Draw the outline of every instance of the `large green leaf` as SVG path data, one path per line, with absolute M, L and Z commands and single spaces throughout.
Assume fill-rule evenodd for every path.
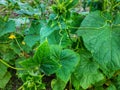
M 33 56 L 34 57 L 27 60 L 25 60 L 19 63 L 23 66 L 23 67 L 29 70 L 31 69 L 40 68 L 41 71 L 48 75 L 55 73 L 58 69 L 59 69 L 60 65 L 57 60 L 51 57 L 51 53 L 55 53 L 56 52 L 51 52 L 51 50 L 49 49 L 51 49 L 49 45 L 47 40 L 41 44 L 40 45 L 35 53 L 35 55 Z
M 80 56 L 80 60 L 81 60 L 79 65 L 77 67 L 73 75 L 75 76 L 73 78 L 72 76 L 73 85 L 77 88 L 81 87 L 80 86 L 84 89 L 86 89 L 90 87 L 92 85 L 93 85 L 98 82 L 104 79 L 104 78 L 103 74 L 99 71 L 99 65 L 93 60 L 92 59 L 91 54 L 89 52 L 83 51 L 81 49 Z
M 15 22 L 11 20 L 6 22 L 5 22 L 2 20 L 0 20 L 0 37 L 4 35 L 5 34 L 15 31 Z
M 56 46 L 52 46 L 52 50 L 51 48 L 52 54 L 51 55 L 53 59 L 58 60 L 61 65 L 59 69 L 59 70 L 56 71 L 57 79 L 53 80 L 51 86 L 52 84 L 52 89 L 55 90 L 59 90 L 57 89 L 61 90 L 65 90 L 64 89 L 67 83 L 71 76 L 71 75 L 75 69 L 75 67 L 76 67 L 78 63 L 80 58 L 78 57 L 80 56 L 71 50 L 66 49 L 64 50 L 63 50 L 57 46 L 55 47 Z
M 75 69 L 75 68 L 77 65 L 80 59 L 78 54 L 72 51 L 73 50 L 66 49 L 64 50 L 62 50 L 60 57 L 60 62 L 62 66 L 61 67 L 57 72 L 56 74 L 58 78 L 59 78 L 65 82 L 67 82 L 69 80 L 72 73 Z
M 107 20 L 107 18 L 108 16 L 101 15 L 103 14 L 100 12 L 92 12 L 94 13 L 90 13 L 83 21 L 80 28 L 77 33 L 78 35 L 83 37 L 84 43 L 87 49 L 91 51 L 96 61 L 100 64 L 103 71 L 103 72 L 107 74 L 107 76 L 112 75 L 116 70 L 120 69 L 120 36 L 119 38 L 120 34 L 120 23 L 119 18 L 120 20 L 120 14 L 116 15 L 116 19 L 114 19 L 113 23 L 112 20 Z

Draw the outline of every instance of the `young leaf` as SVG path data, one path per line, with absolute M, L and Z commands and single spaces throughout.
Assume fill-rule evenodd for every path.
M 67 84 L 63 81 L 59 79 L 53 79 L 51 83 L 52 90 L 64 90 L 64 89 L 66 85 Z
M 59 66 L 60 66 L 58 62 L 57 61 L 50 58 L 51 57 L 50 54 L 51 56 L 50 47 L 47 41 L 46 41 L 42 43 L 39 47 L 33 58 L 39 65 L 40 63 L 40 68 L 44 73 L 50 75 L 48 74 L 53 74 L 57 69 L 58 71 Z
M 40 64 L 36 62 L 37 61 L 32 59 L 34 58 L 29 58 L 29 59 L 22 61 L 18 62 L 21 64 L 19 65 L 23 65 L 21 66 L 28 70 L 35 69 L 36 66 L 37 68 Z
M 67 3 L 65 4 L 70 3 L 65 7 L 69 10 L 71 8 L 72 8 L 79 3 L 79 0 L 67 0 Z

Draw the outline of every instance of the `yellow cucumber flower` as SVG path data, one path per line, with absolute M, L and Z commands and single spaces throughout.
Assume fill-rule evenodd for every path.
M 12 34 L 7 38 L 11 39 L 15 39 L 17 37 L 13 34 Z

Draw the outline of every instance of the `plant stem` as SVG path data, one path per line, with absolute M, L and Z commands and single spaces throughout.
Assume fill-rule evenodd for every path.
M 72 90 L 71 78 L 70 77 L 69 84 L 69 90 Z
M 15 40 L 18 46 L 23 53 L 24 51 L 20 45 L 17 39 L 15 37 Z
M 66 29 L 66 31 L 70 40 L 73 42 L 73 40 L 72 40 L 68 29 Z
M 5 60 L 0 59 L 0 62 L 4 64 L 6 66 L 16 70 L 25 70 L 22 68 L 16 68 L 10 65 L 4 61 Z

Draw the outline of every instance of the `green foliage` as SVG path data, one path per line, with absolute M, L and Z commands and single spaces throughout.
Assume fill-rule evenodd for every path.
M 82 3 L 78 0 L 53 0 L 49 2 L 46 0 L 2 0 L 0 3 L 0 65 L 0 90 L 4 90 L 4 89 L 9 81 L 11 82 L 14 74 L 22 81 L 20 86 L 17 90 L 67 90 L 119 90 L 120 88 L 120 42 L 120 10 L 120 0 L 84 0 Z M 75 11 L 80 8 L 79 5 L 83 8 L 83 12 Z M 84 12 L 88 14 L 83 14 Z M 89 8 L 89 11 L 86 10 Z M 10 88 L 11 90 L 14 88 Z
M 104 76 L 99 70 L 100 67 L 99 66 L 95 61 L 96 60 L 92 60 L 92 55 L 88 52 L 83 50 L 83 52 L 81 49 L 80 56 L 81 57 L 80 60 L 81 60 L 74 73 L 74 77 L 72 78 L 73 82 L 73 84 L 77 89 L 79 86 L 79 84 L 82 88 L 83 86 L 83 89 L 86 89 L 97 82 L 102 81 L 100 80 L 104 80 Z
M 1 26 L 0 31 L 0 37 L 4 35 L 5 34 L 12 32 L 16 31 L 15 30 L 15 25 L 14 21 L 6 21 L 8 22 L 1 20 L 0 21 L 0 28 Z
M 0 84 L 0 88 L 4 88 L 7 83 L 11 77 L 10 73 L 7 71 L 7 68 L 4 64 L 0 63 L 0 82 L 1 80 Z
M 72 51 L 67 49 L 66 49 L 62 51 L 60 55 L 60 64 L 62 65 L 60 69 L 58 70 L 56 74 L 58 78 L 59 78 L 65 82 L 67 82 L 70 78 L 71 74 L 75 69 L 75 68 L 77 65 L 79 61 L 79 55 L 78 55 Z
M 119 24 L 120 22 L 118 18 L 120 18 L 119 16 L 120 16 L 118 12 L 118 15 L 116 15 L 114 20 L 110 20 L 106 18 L 107 16 L 105 17 L 100 14 L 100 12 L 94 12 L 90 14 L 83 20 L 83 22 L 81 24 L 80 30 L 77 32 L 79 36 L 80 35 L 82 30 L 82 36 L 85 43 L 86 48 L 92 52 L 93 56 L 96 60 L 102 67 L 101 69 L 102 69 L 104 73 L 108 76 L 110 75 L 112 76 L 115 71 L 119 70 L 120 67 L 119 62 L 120 62 L 119 60 L 119 56 L 118 54 L 120 53 L 119 46 L 120 46 L 118 42 L 119 41 L 119 37 L 118 35 L 120 34 L 119 29 L 120 28 Z M 94 14 L 94 18 L 93 16 Z M 88 22 L 89 20 L 89 24 Z
M 0 84 L 0 88 L 4 88 L 10 79 L 11 78 L 11 74 L 8 72 L 4 75 L 5 76 L 1 78 L 0 81 L 1 81 Z
M 65 88 L 66 84 L 65 82 L 59 79 L 53 79 L 51 83 L 52 90 L 59 90 L 57 89 L 62 90 Z
M 40 24 L 41 26 L 40 22 L 33 21 L 31 24 L 31 28 L 30 26 L 29 30 L 24 31 L 26 32 L 26 35 L 24 39 L 25 43 L 30 47 L 33 47 L 31 46 L 35 45 L 36 42 L 39 41 L 40 34 L 39 33 L 41 27 Z M 31 38 L 32 37 L 34 38 Z

